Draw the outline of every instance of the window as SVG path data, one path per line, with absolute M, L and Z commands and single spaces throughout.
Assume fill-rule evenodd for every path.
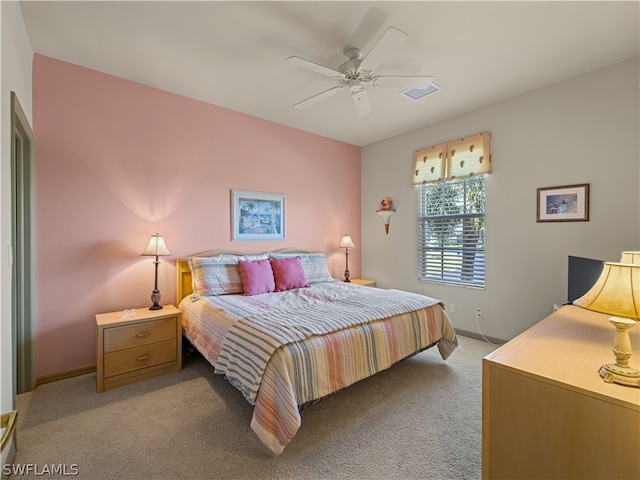
M 485 275 L 485 177 L 483 175 L 419 185 L 418 206 L 419 280 L 479 287 L 484 287 Z
M 418 186 L 418 276 L 421 281 L 426 281 L 483 288 L 485 284 L 485 175 L 491 171 L 490 134 L 483 133 L 477 135 L 422 149 L 415 152 L 414 157 L 415 165 L 412 183 Z

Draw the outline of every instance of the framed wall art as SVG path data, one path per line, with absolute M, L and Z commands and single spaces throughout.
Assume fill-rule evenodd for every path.
M 540 188 L 537 189 L 537 222 L 589 221 L 589 184 L 577 184 L 564 186 Z
M 285 240 L 285 196 L 281 194 L 268 193 L 231 189 L 232 241 L 277 240 Z

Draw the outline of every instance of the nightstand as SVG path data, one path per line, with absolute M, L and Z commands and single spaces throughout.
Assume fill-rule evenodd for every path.
M 363 279 L 353 279 L 352 278 L 351 283 L 364 286 L 373 287 L 377 287 L 377 285 L 376 281 L 369 280 Z
M 182 361 L 182 340 L 180 311 L 172 305 L 167 305 L 159 310 L 150 310 L 146 308 L 135 309 L 134 315 L 123 318 L 124 311 L 96 314 L 97 338 L 97 391 L 99 392 L 162 374 L 180 370 Z

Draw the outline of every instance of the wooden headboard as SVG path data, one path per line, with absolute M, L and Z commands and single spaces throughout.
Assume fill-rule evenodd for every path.
M 193 257 L 211 257 L 224 254 L 233 255 L 249 255 L 249 253 L 227 250 L 222 250 L 212 250 L 192 255 L 189 257 L 178 258 L 176 261 L 176 270 L 177 274 L 176 287 L 176 305 L 179 305 L 183 298 L 193 293 L 192 280 L 191 272 L 188 263 L 188 258 Z M 290 247 L 273 251 L 273 253 L 316 253 L 316 252 L 296 247 Z

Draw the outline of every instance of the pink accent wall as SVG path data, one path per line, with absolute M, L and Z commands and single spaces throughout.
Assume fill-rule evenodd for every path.
M 149 306 L 154 273 L 152 258 L 140 256 L 151 234 L 161 232 L 173 257 L 161 257 L 158 281 L 163 303 L 175 303 L 175 258 L 220 247 L 255 253 L 294 245 L 325 252 L 332 275 L 342 279 L 345 254 L 336 247 L 343 233 L 350 233 L 357 247 L 360 243 L 360 148 L 36 54 L 33 67 L 33 122 L 36 141 L 35 156 L 37 343 L 37 376 L 41 376 L 96 364 L 95 313 Z M 286 241 L 267 242 L 232 242 L 230 234 L 230 192 L 232 188 L 286 194 Z M 360 276 L 360 254 L 357 248 L 348 255 L 352 279 Z

